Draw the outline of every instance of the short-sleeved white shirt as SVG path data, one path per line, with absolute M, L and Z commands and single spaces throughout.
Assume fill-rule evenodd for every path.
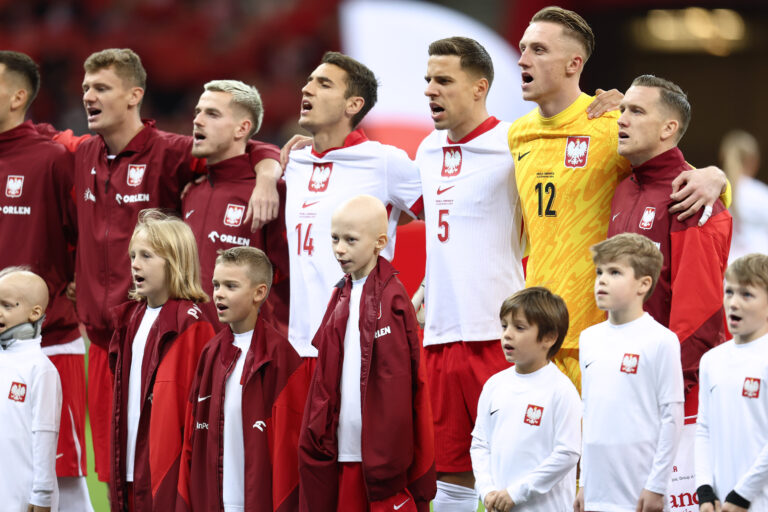
M 684 401 L 679 339 L 645 312 L 639 319 L 617 326 L 606 321 L 582 331 L 580 339 L 580 363 L 582 379 L 583 423 L 582 475 L 585 482 L 585 510 L 618 511 L 634 511 L 641 492 L 651 471 L 658 443 L 661 422 L 659 405 Z
M 16 340 L 6 350 L 0 349 L 0 475 L 0 502 L 2 509 L 14 512 L 25 511 L 31 495 L 33 478 L 33 431 L 59 432 L 62 397 L 61 386 L 57 370 L 41 350 L 41 337 L 29 340 Z
M 367 194 L 378 198 L 391 210 L 388 234 L 391 241 L 382 252 L 383 257 L 391 259 L 394 253 L 395 233 L 400 212 L 410 210 L 420 211 L 421 186 L 418 170 L 405 152 L 397 148 L 366 139 L 361 130 L 355 130 L 348 136 L 344 147 L 332 149 L 320 155 L 313 152 L 311 147 L 292 152 L 284 176 L 287 188 L 285 213 L 290 262 L 290 293 L 289 340 L 301 357 L 317 357 L 317 351 L 310 343 L 321 322 L 333 287 L 344 275 L 333 253 L 330 234 L 332 213 L 344 202 L 358 195 Z
M 507 134 L 510 125 L 491 117 L 461 141 L 453 142 L 448 139 L 447 131 L 434 131 L 423 140 L 415 157 L 421 175 L 426 232 L 425 346 L 460 341 L 481 341 L 498 339 L 500 334 L 498 312 L 504 299 L 525 286 L 522 265 L 522 213 L 514 173 L 514 161 L 508 147 Z

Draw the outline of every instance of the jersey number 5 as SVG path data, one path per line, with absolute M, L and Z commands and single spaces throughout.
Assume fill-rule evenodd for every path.
M 552 182 L 548 182 L 542 187 L 542 183 L 538 183 L 534 186 L 538 196 L 538 216 L 540 217 L 544 216 L 549 217 L 556 217 L 556 210 L 552 209 L 556 194 L 556 187 Z M 543 206 L 546 198 L 546 207 Z
M 445 209 L 443 210 L 439 210 L 438 225 L 438 230 L 437 237 L 440 242 L 446 242 L 449 237 L 449 225 L 446 219 L 449 213 L 449 210 Z
M 302 222 L 296 225 L 298 241 L 297 251 L 298 255 L 302 255 L 302 249 L 308 256 L 312 256 L 314 249 L 314 244 L 313 239 L 311 235 L 311 231 L 312 225 L 311 223 L 306 226 L 306 231 L 304 234 L 303 244 L 302 241 Z

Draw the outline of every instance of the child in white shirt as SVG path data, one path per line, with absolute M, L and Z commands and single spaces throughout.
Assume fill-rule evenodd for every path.
M 57 370 L 41 350 L 41 328 L 49 298 L 48 287 L 41 277 L 23 268 L 11 267 L 0 272 L 0 430 L 3 434 L 0 441 L 0 510 L 11 512 L 49 512 L 56 509 L 57 482 L 55 469 L 56 453 L 62 398 L 61 386 Z
M 477 489 L 487 510 L 505 512 L 509 510 L 561 512 L 570 511 L 575 496 L 576 466 L 579 457 L 581 408 L 578 392 L 571 382 L 550 360 L 559 350 L 568 329 L 568 311 L 563 300 L 545 288 L 534 287 L 521 290 L 504 301 L 500 311 L 502 330 L 501 347 L 507 360 L 515 365 L 492 376 L 485 384 L 479 398 L 476 420 L 470 452 Z
M 591 247 L 596 269 L 595 292 L 597 307 L 608 312 L 608 320 L 582 331 L 580 338 L 580 365 L 582 374 L 583 434 L 580 489 L 574 507 L 575 511 L 602 511 L 653 512 L 670 509 L 667 493 L 683 423 L 683 384 L 679 341 L 676 335 L 643 311 L 643 304 L 652 294 L 662 266 L 663 256 L 654 243 L 643 235 L 623 233 Z
M 737 512 L 749 510 L 760 511 L 768 510 L 768 287 L 768 256 L 761 254 L 751 254 L 735 260 L 726 270 L 724 302 L 729 330 L 734 336 L 733 340 L 712 349 L 702 357 L 700 371 L 699 412 L 696 431 L 695 461 L 697 493 L 701 512 Z

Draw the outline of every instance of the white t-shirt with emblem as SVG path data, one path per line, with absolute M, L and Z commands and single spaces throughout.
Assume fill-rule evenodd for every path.
M 605 321 L 582 331 L 579 342 L 583 406 L 583 441 L 581 467 L 584 484 L 586 510 L 617 511 L 635 511 L 639 496 L 654 468 L 654 459 L 659 443 L 661 424 L 661 405 L 684 402 L 680 351 L 680 342 L 674 333 L 657 322 L 646 312 L 641 317 L 633 321 L 618 325 Z
M 483 502 L 488 492 L 506 489 L 515 503 L 514 511 L 571 511 L 576 492 L 576 468 L 581 448 L 581 401 L 574 385 L 552 362 L 531 374 L 518 374 L 514 367 L 501 371 L 488 379 L 480 395 L 470 451 L 477 488 Z
M 33 445 L 35 432 L 58 432 L 62 400 L 62 392 L 59 376 L 55 367 L 43 353 L 40 346 L 41 337 L 28 340 L 17 340 L 6 349 L 0 349 L 0 476 L 0 502 L 2 510 L 12 512 L 26 512 L 33 490 L 33 480 L 37 480 L 42 489 L 56 492 L 55 455 L 55 445 L 47 468 L 47 475 L 34 475 Z
M 707 484 L 712 486 L 721 503 L 732 489 L 751 502 L 750 510 L 768 510 L 768 334 L 748 343 L 740 344 L 730 341 L 712 349 L 703 356 L 700 363 L 700 386 L 698 419 L 695 448 L 696 486 Z
M 481 341 L 498 339 L 500 335 L 498 312 L 504 299 L 525 286 L 522 265 L 523 250 L 521 239 L 522 212 L 514 175 L 514 160 L 508 148 L 507 135 L 510 124 L 490 118 L 466 137 L 455 143 L 449 140 L 446 131 L 434 131 L 423 140 L 415 157 L 421 174 L 426 232 L 426 281 L 424 346 L 461 341 Z
M 382 252 L 383 257 L 391 259 L 394 253 L 395 233 L 400 212 L 421 209 L 417 204 L 422 194 L 418 170 L 405 152 L 397 148 L 366 139 L 359 130 L 351 133 L 347 139 L 361 142 L 328 151 L 322 155 L 315 154 L 310 147 L 292 152 L 284 175 L 287 189 L 285 218 L 290 260 L 290 293 L 289 340 L 301 357 L 317 357 L 317 351 L 310 343 L 321 322 L 334 286 L 344 275 L 333 253 L 330 234 L 332 213 L 345 201 L 362 194 L 375 196 L 391 209 L 389 228 L 389 244 Z

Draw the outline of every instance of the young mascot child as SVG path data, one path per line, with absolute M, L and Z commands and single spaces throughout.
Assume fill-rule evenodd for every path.
M 220 252 L 213 271 L 213 298 L 220 323 L 229 325 L 207 344 L 202 353 L 190 397 L 176 511 L 234 511 L 292 512 L 298 509 L 298 484 L 297 445 L 309 381 L 305 372 L 296 371 L 302 364 L 302 360 L 285 336 L 279 333 L 259 312 L 269 293 L 273 277 L 273 268 L 264 251 L 251 247 L 237 247 Z
M 62 399 L 61 386 L 56 368 L 43 353 L 41 347 L 41 329 L 49 295 L 47 284 L 39 276 L 20 267 L 10 267 L 0 272 L 0 393 L 0 454 L 0 509 L 11 512 L 50 512 L 57 489 L 55 462 Z
M 701 359 L 699 412 L 695 447 L 696 481 L 700 512 L 768 511 L 768 256 L 761 254 L 751 254 L 735 260 L 727 269 L 724 302 L 729 327 L 734 339 L 711 350 Z
M 436 491 L 432 418 L 413 307 L 391 264 L 378 254 L 387 244 L 387 213 L 380 200 L 362 194 L 339 206 L 332 217 L 331 234 L 335 256 L 346 275 L 335 287 L 322 323 L 313 341 L 319 352 L 317 366 L 310 388 L 299 445 L 300 510 L 318 512 L 396 510 L 400 512 L 427 511 Z
M 608 312 L 608 320 L 582 331 L 580 339 L 583 410 L 583 442 L 581 466 L 581 487 L 574 505 L 575 511 L 660 511 L 668 507 L 666 494 L 683 424 L 683 382 L 678 337 L 643 311 L 643 303 L 651 296 L 661 270 L 663 257 L 654 243 L 642 235 L 625 233 L 596 244 L 591 248 L 596 269 L 595 292 L 597 307 Z
M 114 374 L 113 422 L 111 448 L 110 502 L 113 511 L 171 511 L 175 506 L 187 398 L 201 349 L 215 335 L 211 323 L 196 304 L 208 300 L 200 285 L 200 273 L 195 240 L 190 228 L 181 220 L 151 209 L 142 211 L 130 242 L 129 251 L 134 287 L 129 296 L 134 300 L 114 308 L 115 331 L 110 345 L 109 362 Z
M 471 455 L 477 490 L 487 511 L 566 511 L 572 508 L 576 485 L 576 467 L 580 453 L 581 431 L 581 401 L 575 386 L 550 360 L 561 346 L 568 328 L 568 311 L 563 300 L 543 287 L 531 287 L 519 291 L 502 302 L 500 313 L 502 329 L 501 346 L 506 360 L 515 365 L 492 376 L 485 384 L 479 398 L 477 419 L 472 435 Z

